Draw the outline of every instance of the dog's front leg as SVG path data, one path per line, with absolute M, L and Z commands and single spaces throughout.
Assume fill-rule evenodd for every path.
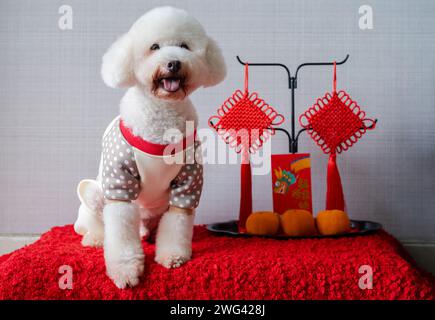
M 104 247 L 104 254 L 107 274 L 113 280 L 117 287 L 122 289 L 128 286 L 136 286 L 139 282 L 139 278 L 142 274 L 144 269 L 144 254 L 140 234 L 140 214 L 138 208 L 134 203 L 121 201 L 109 201 L 106 205 L 103 212 L 105 230 Z
M 168 211 L 162 217 L 159 224 L 156 239 L 156 254 L 155 261 L 167 268 L 174 268 L 180 266 L 191 258 L 192 250 L 191 246 L 193 230 L 194 213 L 194 209 L 186 209 L 170 206 Z

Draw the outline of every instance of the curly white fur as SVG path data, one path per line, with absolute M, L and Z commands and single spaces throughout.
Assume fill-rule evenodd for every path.
M 162 217 L 158 227 L 156 242 L 156 254 L 155 261 L 168 268 L 178 267 L 185 262 L 190 259 L 192 254 L 191 245 L 193 230 L 193 226 L 194 216 L 180 212 L 168 211 Z
M 129 89 L 122 99 L 120 105 L 120 110 L 121 116 L 126 125 L 131 128 L 134 134 L 154 143 L 165 144 L 172 141 L 164 141 L 164 134 L 167 129 L 176 129 L 185 134 L 186 121 L 193 121 L 196 127 L 198 119 L 196 111 L 189 98 L 179 101 L 175 101 L 161 100 L 153 98 L 137 87 L 134 87 Z
M 140 275 L 144 272 L 144 255 L 141 243 L 140 230 L 140 215 L 136 204 L 124 202 L 115 202 L 106 204 L 103 215 L 104 219 L 105 232 L 104 245 L 104 255 L 106 263 L 107 274 L 119 288 L 124 288 L 127 286 L 133 286 L 138 284 Z
M 191 83 L 193 90 L 201 86 L 207 87 L 215 85 L 222 81 L 226 74 L 226 69 L 222 54 L 214 41 L 207 36 L 203 28 L 199 22 L 183 10 L 170 7 L 159 7 L 148 12 L 136 21 L 128 32 L 120 37 L 109 49 L 103 58 L 103 62 L 101 71 L 103 79 L 109 87 L 131 87 L 135 85 L 141 85 L 149 90 L 152 76 L 150 71 L 163 62 L 176 58 L 191 68 L 193 73 Z M 154 43 L 158 43 L 162 48 L 157 54 L 149 55 L 149 49 Z M 188 43 L 190 50 L 184 50 L 178 46 L 183 41 Z
M 194 107 L 188 97 L 196 88 L 216 85 L 223 80 L 226 74 L 226 69 L 223 57 L 215 42 L 207 36 L 199 22 L 183 10 L 170 7 L 161 7 L 149 11 L 136 21 L 127 33 L 114 42 L 103 57 L 101 75 L 107 85 L 114 88 L 129 88 L 120 103 L 120 112 L 125 125 L 131 129 L 134 134 L 154 143 L 165 144 L 164 133 L 170 129 L 177 129 L 184 133 L 186 121 L 193 121 L 197 126 L 197 115 Z M 83 180 L 77 188 L 81 204 L 75 227 L 76 232 L 83 235 L 82 245 L 100 246 L 104 241 L 104 248 L 107 274 L 119 288 L 136 285 L 144 269 L 144 256 L 141 244 L 141 236 L 149 234 L 155 226 L 159 223 L 156 241 L 156 261 L 166 267 L 177 267 L 191 258 L 192 253 L 191 246 L 194 212 L 165 207 L 149 209 L 144 209 L 136 203 L 113 201 L 106 203 L 102 195 L 101 186 L 101 178 L 100 173 L 96 180 Z M 179 73 L 167 72 L 170 61 L 178 61 L 181 67 Z M 177 82 L 166 83 L 167 76 L 179 76 Z M 180 89 L 172 90 L 175 83 Z
M 102 214 L 104 206 L 104 200 L 100 183 L 94 180 L 86 179 L 80 182 L 77 189 L 77 193 L 81 203 L 77 220 L 74 225 L 75 232 L 83 236 L 82 243 L 85 246 L 100 246 L 103 244 L 104 234 L 104 227 L 102 221 Z

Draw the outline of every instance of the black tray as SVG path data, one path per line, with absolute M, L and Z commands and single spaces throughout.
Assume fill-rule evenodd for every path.
M 205 227 L 208 228 L 206 229 L 217 234 L 222 235 L 237 237 L 260 237 L 278 239 L 290 239 L 313 238 L 330 238 L 349 237 L 361 235 L 365 235 L 370 234 L 382 229 L 382 225 L 380 223 L 369 221 L 351 220 L 351 231 L 345 233 L 334 235 L 323 235 L 315 234 L 317 235 L 299 237 L 293 236 L 288 236 L 284 234 L 262 236 L 258 235 L 254 235 L 246 233 L 239 233 L 237 224 L 238 220 L 233 220 L 219 223 L 209 224 Z

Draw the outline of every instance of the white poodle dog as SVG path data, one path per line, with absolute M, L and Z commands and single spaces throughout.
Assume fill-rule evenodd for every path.
M 107 274 L 119 288 L 137 285 L 144 268 L 144 255 L 140 238 L 149 234 L 158 225 L 156 240 L 156 261 L 167 268 L 177 267 L 190 259 L 194 212 L 198 205 L 202 187 L 202 166 L 197 157 L 192 156 L 192 150 L 198 151 L 198 143 L 195 139 L 195 133 L 186 129 L 186 121 L 197 125 L 197 115 L 188 95 L 200 86 L 206 87 L 216 85 L 225 78 L 226 68 L 221 52 L 214 41 L 208 37 L 199 22 L 183 10 L 170 7 L 159 7 L 148 12 L 136 21 L 129 31 L 120 37 L 107 51 L 102 62 L 102 78 L 107 85 L 114 88 L 129 88 L 120 102 L 120 115 L 111 122 L 103 136 L 102 152 L 98 176 L 95 180 L 86 179 L 79 183 L 78 193 L 81 204 L 77 221 L 74 226 L 77 233 L 83 235 L 82 244 L 90 246 L 104 245 L 104 252 Z M 168 137 L 168 132 L 175 129 L 180 133 L 177 138 Z M 182 162 L 171 162 L 167 159 L 181 156 Z M 167 152 L 169 146 L 181 146 L 172 153 Z

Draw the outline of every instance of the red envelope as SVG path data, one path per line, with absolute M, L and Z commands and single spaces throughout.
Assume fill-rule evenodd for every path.
M 311 172 L 311 167 L 310 154 L 282 154 L 278 155 L 272 155 L 271 160 L 272 171 L 271 169 L 272 180 L 273 204 L 274 213 L 275 212 L 282 214 L 289 209 L 303 209 L 312 212 Z

